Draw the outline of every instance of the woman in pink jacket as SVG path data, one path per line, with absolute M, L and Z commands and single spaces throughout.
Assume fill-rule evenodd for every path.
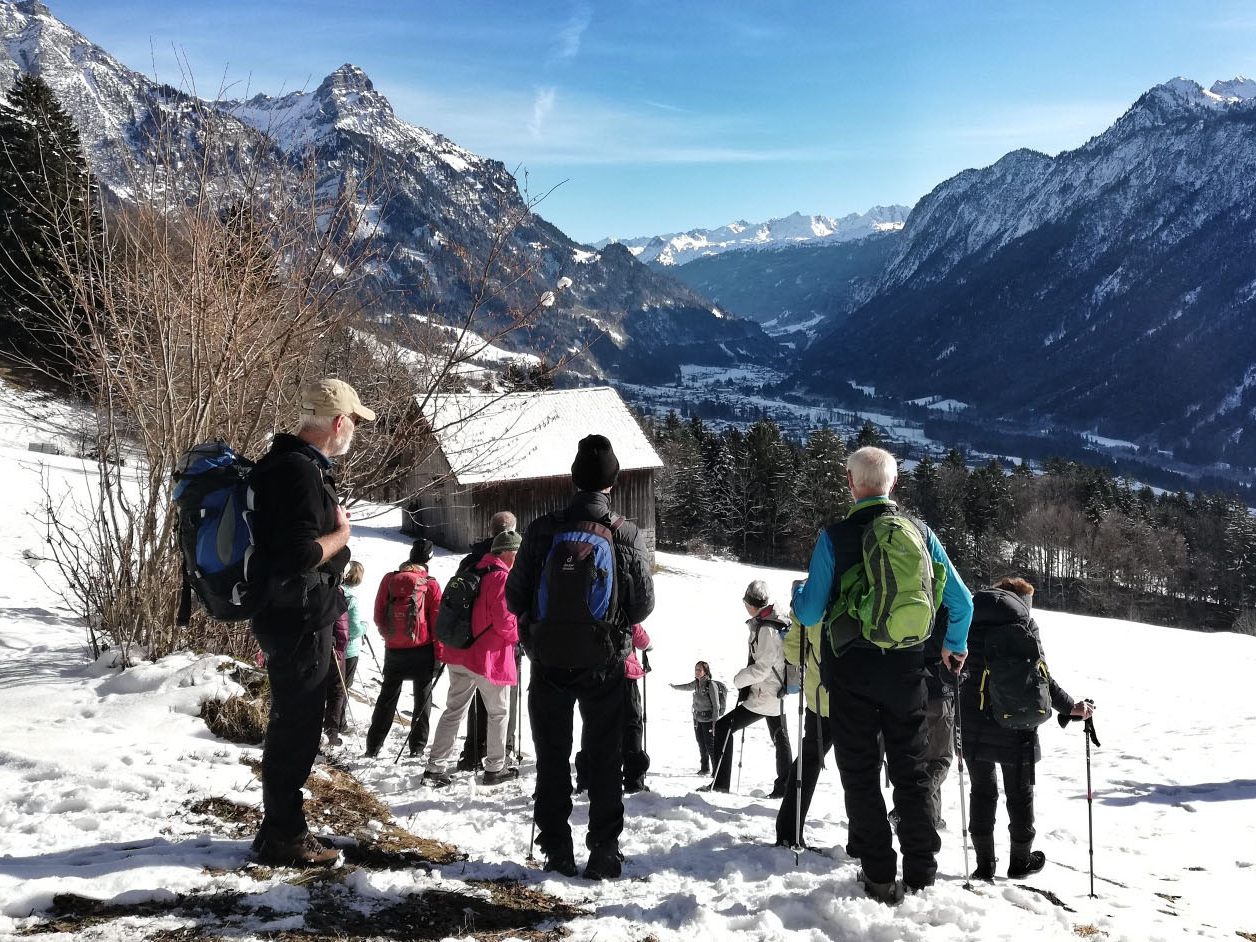
M 624 790 L 627 794 L 650 790 L 644 782 L 650 763 L 650 759 L 644 748 L 644 729 L 645 719 L 642 699 L 637 681 L 644 677 L 646 670 L 636 656 L 637 650 L 645 651 L 651 644 L 651 638 L 640 623 L 633 626 L 632 644 L 633 649 L 626 659 L 624 665 L 625 675 L 628 682 L 625 686 L 624 724 L 622 736 L 623 776 Z M 581 793 L 587 789 L 587 768 L 582 759 L 584 744 L 575 757 L 576 777 L 576 792 Z
M 451 784 L 452 758 L 458 731 L 477 690 L 487 710 L 487 746 L 482 783 L 492 786 L 518 777 L 518 768 L 505 766 L 505 746 L 510 690 L 517 682 L 515 651 L 518 635 L 516 617 L 507 610 L 505 599 L 505 583 L 521 542 L 520 534 L 507 530 L 493 538 L 490 552 L 484 555 L 476 568 L 484 572 L 471 613 L 472 643 L 468 648 L 453 648 L 436 641 L 437 658 L 448 666 L 449 687 L 445 707 L 435 731 L 424 782 L 439 788 Z

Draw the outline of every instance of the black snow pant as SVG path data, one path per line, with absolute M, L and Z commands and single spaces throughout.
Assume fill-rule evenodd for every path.
M 464 770 L 477 767 L 487 755 L 487 710 L 478 688 L 474 694 L 472 703 L 468 710 L 464 743 L 458 762 L 458 767 Z M 478 755 L 472 757 L 473 750 L 478 750 Z
M 792 750 L 781 714 L 764 716 L 740 705 L 716 722 L 714 737 L 716 748 L 717 765 L 714 781 L 714 790 L 729 792 L 733 767 L 734 733 L 747 727 L 760 720 L 765 720 L 775 749 L 776 771 L 773 792 L 778 793 L 784 789 L 792 763 Z
M 355 672 L 358 658 L 353 655 L 337 665 L 334 661 L 328 672 L 328 692 L 324 723 L 324 730 L 342 732 L 347 729 L 345 718 L 347 710 L 348 691 L 351 687 Z
M 979 760 L 964 760 L 970 776 L 970 831 L 975 841 L 980 838 L 993 839 L 999 793 L 996 777 L 996 767 L 1001 769 L 1009 821 L 1009 834 L 1012 845 L 1024 847 L 1026 854 L 1036 835 L 1034 808 L 1034 766 L 1031 752 L 1029 760 L 1016 763 L 997 763 Z
M 642 702 L 636 680 L 626 680 L 625 685 L 624 723 L 622 745 L 623 777 L 624 789 L 639 791 L 644 784 L 644 780 L 650 765 L 650 759 L 644 748 L 644 716 Z M 576 792 L 584 792 L 588 789 L 589 769 L 587 743 L 588 727 L 582 731 L 581 748 L 575 756 Z
M 797 813 L 798 782 L 797 778 L 798 762 L 791 765 L 784 796 L 776 821 L 777 843 L 787 842 L 792 847 L 797 837 L 800 846 L 806 846 L 799 823 L 804 827 L 824 757 L 832 747 L 833 743 L 831 728 L 827 720 L 807 708 L 804 717 L 804 732 L 801 750 L 802 786 L 801 817 Z
M 698 744 L 700 755 L 700 767 L 699 774 L 710 774 L 712 762 L 715 756 L 714 736 L 715 720 L 702 720 L 694 719 L 694 725 L 695 737 Z
M 429 737 L 432 689 L 439 676 L 433 644 L 427 644 L 415 648 L 389 648 L 385 653 L 382 681 L 366 740 L 366 751 L 371 754 L 377 753 L 387 738 L 393 722 L 403 683 L 412 681 L 414 705 L 408 739 L 410 755 L 422 754 Z
M 903 879 L 909 888 L 918 889 L 934 883 L 940 841 L 929 810 L 930 783 L 927 766 L 926 684 L 921 651 L 883 652 L 877 649 L 853 647 L 837 658 L 826 650 L 822 665 L 823 680 L 830 693 L 830 721 L 849 825 L 848 853 L 859 858 L 869 881 L 886 884 L 896 879 L 898 862 L 879 778 L 881 763 L 881 737 L 895 804 L 899 816 L 898 835 L 903 857 Z
M 332 627 L 330 623 L 325 627 L 291 637 L 257 634 L 258 644 L 266 655 L 271 695 L 271 705 L 262 760 L 262 792 L 264 811 L 259 836 L 286 841 L 302 837 L 307 831 L 301 792 L 317 755 L 321 738 L 327 691 L 327 678 L 333 651 Z
M 588 764 L 589 826 L 585 844 L 590 848 L 601 845 L 617 848 L 623 826 L 623 774 L 621 749 L 626 680 L 621 661 L 599 671 L 546 668 L 534 663 L 528 690 L 528 712 L 536 755 L 536 783 L 534 813 L 539 848 L 550 858 L 572 853 L 572 835 L 569 820 L 572 809 L 571 753 L 573 742 L 574 709 L 579 706 L 582 722 L 582 749 Z

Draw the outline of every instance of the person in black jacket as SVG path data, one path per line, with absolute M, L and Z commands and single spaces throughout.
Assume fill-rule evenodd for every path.
M 996 722 L 982 702 L 981 679 L 988 665 L 986 646 L 992 633 L 1019 627 L 1029 630 L 1041 646 L 1039 629 L 1031 614 L 1033 586 L 1024 579 L 1007 578 L 973 595 L 974 612 L 969 637 L 970 654 L 964 683 L 961 688 L 961 744 L 964 761 L 970 773 L 970 830 L 978 863 L 972 878 L 993 881 L 997 862 L 994 834 L 998 797 L 996 767 L 1002 772 L 1011 843 L 1008 877 L 1020 879 L 1045 867 L 1045 853 L 1031 849 L 1036 835 L 1033 804 L 1034 767 L 1041 755 L 1037 729 L 1022 730 L 1005 728 Z M 1052 706 L 1062 714 L 1085 718 L 1091 716 L 1093 705 L 1088 701 L 1074 701 L 1053 679 L 1049 678 Z
M 353 388 L 339 379 L 325 379 L 301 389 L 299 422 L 294 434 L 278 434 L 250 476 L 255 502 L 256 564 L 267 580 L 268 603 L 252 620 L 251 627 L 267 661 L 272 701 L 262 759 L 263 819 L 252 848 L 260 861 L 277 865 L 329 865 L 337 859 L 337 852 L 323 846 L 309 834 L 302 808 L 301 789 L 309 775 L 319 747 L 332 645 L 332 629 L 344 606 L 338 584 L 349 559 L 349 514 L 338 504 L 330 459 L 348 453 L 357 422 L 374 420 L 375 413 L 363 406 Z
M 482 764 L 487 752 L 487 712 L 483 699 L 477 689 L 467 715 L 465 739 L 456 768 L 461 771 L 482 771 Z M 494 538 L 502 532 L 517 530 L 516 516 L 511 511 L 499 511 L 491 518 L 489 536 L 471 545 L 468 553 L 459 563 L 458 572 L 475 567 L 491 549 Z M 511 687 L 509 715 L 506 739 L 508 754 L 515 739 L 518 702 L 518 686 Z M 517 658 L 516 671 L 519 667 L 520 648 L 516 646 Z
M 573 741 L 573 710 L 579 704 L 589 756 L 589 827 L 586 842 L 590 852 L 583 876 L 594 879 L 619 877 L 622 865 L 618 842 L 623 826 L 622 731 L 626 684 L 624 662 L 631 649 L 631 626 L 645 620 L 655 607 L 649 553 L 637 526 L 611 513 L 608 497 L 620 469 L 610 441 L 598 434 L 581 439 L 570 473 L 576 492 L 566 510 L 545 515 L 530 523 L 506 585 L 507 607 L 519 617 L 520 638 L 533 665 L 528 691 L 528 711 L 536 753 L 536 785 L 534 811 L 538 843 L 546 857 L 545 869 L 572 876 L 576 871 L 569 818 L 572 809 L 571 752 Z M 614 560 L 614 588 L 617 598 L 608 632 L 583 626 L 577 631 L 540 620 L 539 592 L 545 577 L 545 565 L 559 527 L 597 523 L 611 531 Z M 576 651 L 587 652 L 590 663 L 583 666 L 556 666 L 560 654 L 573 656 Z

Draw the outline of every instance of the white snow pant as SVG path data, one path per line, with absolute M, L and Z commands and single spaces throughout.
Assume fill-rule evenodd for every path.
M 447 669 L 449 684 L 445 707 L 435 731 L 426 770 L 436 773 L 447 773 L 453 765 L 451 759 L 459 730 L 476 690 L 480 693 L 487 712 L 487 745 L 484 763 L 484 771 L 499 772 L 505 767 L 505 740 L 508 721 L 510 687 L 496 685 L 465 667 L 458 665 L 449 665 Z

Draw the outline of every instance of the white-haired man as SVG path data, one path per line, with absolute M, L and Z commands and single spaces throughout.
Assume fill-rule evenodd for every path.
M 918 891 L 934 883 L 940 841 L 929 808 L 930 779 L 927 769 L 927 703 L 924 643 L 898 650 L 885 650 L 856 635 L 835 652 L 827 639 L 822 645 L 821 677 L 830 695 L 830 721 L 845 798 L 849 830 L 848 853 L 861 859 L 863 883 L 869 895 L 888 903 L 901 899 L 903 886 Z M 897 510 L 889 496 L 897 480 L 897 463 L 889 451 L 869 446 L 855 451 L 847 461 L 848 483 L 854 502 L 845 518 L 821 531 L 812 555 L 807 580 L 794 591 L 793 612 L 804 625 L 824 619 L 843 575 L 863 562 L 863 531 L 877 516 Z M 966 656 L 967 635 L 972 613 L 972 598 L 931 529 L 916 520 L 931 558 L 946 569 L 943 601 L 950 615 L 941 657 L 949 669 L 958 673 Z M 903 882 L 899 883 L 892 835 L 879 782 L 882 749 L 877 737 L 882 737 L 899 820 L 898 834 L 903 856 Z
M 337 501 L 330 459 L 345 454 L 351 446 L 356 423 L 375 419 L 349 384 L 337 379 L 323 379 L 301 388 L 299 421 L 293 434 L 279 433 L 250 476 L 255 498 L 256 563 L 270 587 L 267 605 L 252 619 L 252 630 L 267 659 L 272 701 L 262 761 L 263 820 L 252 848 L 260 861 L 277 865 L 330 865 L 338 853 L 321 845 L 307 830 L 300 794 L 318 751 L 332 651 L 332 628 L 344 605 L 338 583 L 349 561 L 350 517 Z

